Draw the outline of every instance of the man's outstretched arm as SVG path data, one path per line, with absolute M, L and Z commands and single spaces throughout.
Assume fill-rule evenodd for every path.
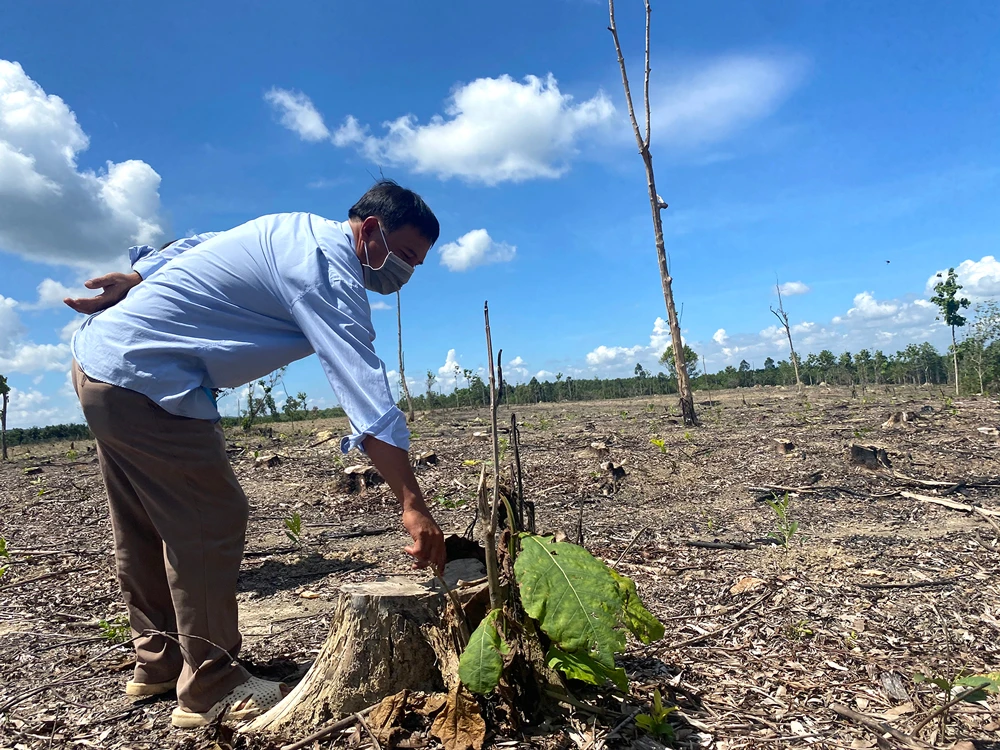
M 402 505 L 402 523 L 415 542 L 403 550 L 417 560 L 415 567 L 422 568 L 429 565 L 438 573 L 443 571 L 446 560 L 444 535 L 427 507 L 409 462 L 408 452 L 368 435 L 363 440 L 365 451 Z

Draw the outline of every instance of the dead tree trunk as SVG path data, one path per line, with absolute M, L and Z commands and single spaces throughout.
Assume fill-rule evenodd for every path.
M 10 389 L 4 376 L 0 376 L 0 459 L 5 461 L 8 460 L 8 454 L 6 430 L 6 423 L 9 394 Z
M 792 341 L 789 319 L 787 314 L 783 308 L 783 302 L 780 290 L 780 283 L 776 280 L 776 290 L 779 301 L 779 307 L 776 311 L 772 306 L 770 310 L 776 316 L 784 329 L 789 342 L 790 352 L 790 357 L 794 370 L 797 389 L 801 390 L 802 385 L 800 377 L 797 358 Z
M 397 301 L 397 319 L 398 341 L 399 367 L 399 374 L 401 386 L 407 402 L 408 410 L 408 421 L 412 423 L 415 419 L 415 414 L 412 399 L 410 394 L 405 376 L 403 346 L 402 347 L 400 293 L 397 289 L 396 295 Z
M 432 692 L 449 689 L 458 684 L 457 672 L 459 655 L 456 623 L 445 593 L 408 580 L 390 580 L 379 582 L 343 585 L 336 609 L 331 616 L 331 630 L 316 659 L 305 676 L 279 704 L 242 728 L 241 732 L 293 738 L 309 735 L 320 725 L 356 712 L 404 689 Z M 445 575 L 454 586 L 458 577 L 469 577 L 470 561 L 455 561 L 466 565 L 449 564 Z M 462 588 L 463 607 L 473 597 L 486 594 L 484 585 Z M 482 566 L 476 560 L 472 578 L 482 574 Z
M 650 116 L 649 93 L 650 67 L 650 24 L 651 8 L 649 0 L 645 1 L 646 21 L 645 46 L 644 106 L 645 118 L 645 137 L 641 133 L 633 105 L 626 67 L 616 27 L 614 0 L 609 0 L 610 26 L 618 58 L 629 115 L 640 154 L 645 168 L 654 229 L 654 236 L 663 293 L 666 305 L 677 374 L 680 405 L 683 420 L 686 425 L 693 425 L 697 423 L 692 392 L 684 355 L 682 337 L 672 291 L 672 278 L 669 272 L 663 235 L 661 211 L 668 205 L 657 195 L 650 146 Z

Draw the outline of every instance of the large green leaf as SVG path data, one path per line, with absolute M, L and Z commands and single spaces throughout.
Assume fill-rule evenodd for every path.
M 628 679 L 624 669 L 604 664 L 583 653 L 567 653 L 553 646 L 548 650 L 548 667 L 562 671 L 567 677 L 595 685 L 602 685 L 608 680 L 612 681 L 621 691 L 628 691 Z
M 502 612 L 498 609 L 490 611 L 471 636 L 468 644 L 461 656 L 459 664 L 459 678 L 473 693 L 486 695 L 498 686 L 503 667 L 503 654 L 509 653 L 509 646 L 503 641 L 496 624 Z
M 665 633 L 664 625 L 643 605 L 640 599 L 634 582 L 629 578 L 611 569 L 611 573 L 618 587 L 619 593 L 622 599 L 622 622 L 629 631 L 645 645 L 661 639 Z
M 566 653 L 584 654 L 613 666 L 613 655 L 624 649 L 625 635 L 618 629 L 621 600 L 618 586 L 608 567 L 580 546 L 530 534 L 520 534 L 521 551 L 514 565 L 524 610 L 535 620 L 558 649 Z

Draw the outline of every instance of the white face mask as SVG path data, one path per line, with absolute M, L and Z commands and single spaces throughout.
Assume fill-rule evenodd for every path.
M 384 295 L 395 293 L 409 280 L 415 269 L 396 255 L 389 251 L 388 244 L 380 224 L 379 229 L 387 255 L 382 265 L 378 269 L 371 267 L 368 253 L 367 242 L 363 241 L 366 262 L 362 264 L 365 289 Z

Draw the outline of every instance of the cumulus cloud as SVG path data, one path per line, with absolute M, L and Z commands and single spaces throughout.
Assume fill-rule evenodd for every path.
M 372 311 L 380 311 L 391 310 L 395 307 L 381 300 L 377 300 L 371 303 L 370 307 Z
M 503 365 L 504 377 L 508 381 L 512 380 L 517 382 L 528 378 L 529 372 L 525 362 L 522 357 L 518 356 Z M 518 377 L 511 378 L 512 373 Z
M 555 374 L 549 371 L 542 369 L 537 372 L 534 377 L 538 379 L 539 381 L 546 380 L 553 378 Z
M 280 116 L 280 121 L 283 126 L 296 133 L 304 140 L 313 142 L 322 141 L 330 138 L 330 132 L 325 124 L 322 116 L 316 109 L 309 97 L 300 92 L 283 89 L 274 87 L 264 95 L 265 99 Z
M 675 79 L 651 92 L 652 121 L 655 137 L 671 144 L 690 147 L 721 141 L 752 122 L 774 112 L 803 79 L 806 65 L 801 58 L 752 55 L 733 55 L 711 61 L 701 66 L 678 70 Z
M 864 291 L 854 297 L 854 305 L 846 313 L 846 319 L 865 319 L 869 320 L 889 318 L 898 312 L 900 308 L 899 304 L 892 302 L 879 302 L 872 293 Z M 837 315 L 832 322 L 836 324 L 844 321 L 845 317 Z
M 853 303 L 844 314 L 835 316 L 826 324 L 815 321 L 801 321 L 792 325 L 792 334 L 796 351 L 801 357 L 827 349 L 837 353 L 848 351 L 855 353 L 861 349 L 882 349 L 889 353 L 913 343 L 928 341 L 940 347 L 947 346 L 946 327 L 935 320 L 936 310 L 933 304 L 922 298 L 902 298 L 880 301 L 872 292 L 864 291 L 854 296 Z M 711 366 L 735 365 L 744 359 L 759 366 L 765 358 L 786 359 L 789 355 L 786 335 L 782 326 L 772 325 L 756 333 L 727 334 L 723 343 L 715 339 L 719 349 L 706 349 L 707 359 Z
M 161 177 L 144 161 L 107 162 L 101 171 L 80 170 L 76 158 L 90 143 L 72 111 L 60 97 L 48 94 L 15 62 L 0 59 L 0 249 L 38 261 L 90 267 L 120 259 L 125 248 L 136 243 L 157 243 L 165 234 L 158 191 Z
M 629 347 L 600 345 L 586 355 L 586 362 L 592 373 L 610 375 L 614 374 L 629 375 L 637 362 L 649 367 L 656 367 L 660 356 L 671 346 L 671 341 L 668 322 L 659 316 L 654 321 L 648 344 L 639 344 Z
M 37 287 L 38 298 L 36 302 L 21 305 L 22 309 L 46 309 L 63 307 L 63 300 L 67 297 L 91 297 L 96 293 L 83 287 L 70 287 L 46 277 Z
M 1000 296 L 1000 262 L 993 256 L 984 256 L 980 261 L 965 260 L 955 268 L 959 283 L 964 287 L 959 294 L 974 300 Z M 947 269 L 942 269 L 928 279 L 925 290 L 925 295 L 929 297 L 933 295 L 935 285 L 947 276 Z
M 68 369 L 70 353 L 68 344 L 41 344 L 25 339 L 26 330 L 17 311 L 18 302 L 0 295 L 0 373 L 5 374 L 16 373 L 29 374 L 47 371 Z
M 721 346 L 725 346 L 727 342 L 728 338 L 727 334 L 725 329 L 719 328 L 712 337 L 715 342 Z
M 75 399 L 56 399 L 35 389 L 26 391 L 12 386 L 9 396 L 8 424 L 10 428 L 37 426 L 62 423 L 73 423 L 83 421 L 82 414 Z
M 792 296 L 804 294 L 810 291 L 810 287 L 800 281 L 791 281 L 780 284 L 779 289 L 782 296 Z
M 454 242 L 448 243 L 440 247 L 438 251 L 442 265 L 446 266 L 450 271 L 462 272 L 478 266 L 512 261 L 516 254 L 516 246 L 493 240 L 485 229 L 477 229 L 467 233 Z
M 447 101 L 444 115 L 436 115 L 421 125 L 413 115 L 405 115 L 383 124 L 385 135 L 374 135 L 353 116 L 348 116 L 332 137 L 336 146 L 356 146 L 362 154 L 376 163 L 407 167 L 415 173 L 432 174 L 443 179 L 455 178 L 490 185 L 541 178 L 556 178 L 565 174 L 584 134 L 589 130 L 609 122 L 616 112 L 608 97 L 600 91 L 589 99 L 580 102 L 560 90 L 557 80 L 550 74 L 544 77 L 530 75 L 518 82 L 508 75 L 491 78 L 481 78 L 457 87 Z

